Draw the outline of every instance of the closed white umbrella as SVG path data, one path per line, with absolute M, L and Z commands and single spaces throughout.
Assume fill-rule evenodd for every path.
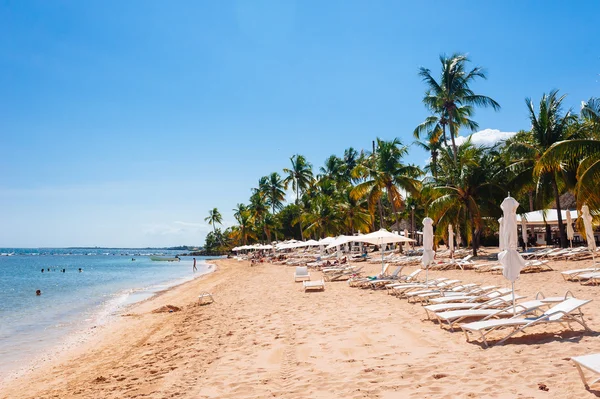
M 513 313 L 516 314 L 515 300 L 514 283 L 519 277 L 520 272 L 525 265 L 525 261 L 517 250 L 518 246 L 518 236 L 516 212 L 519 204 L 513 197 L 506 197 L 501 205 L 503 211 L 503 215 L 501 223 L 500 234 L 501 251 L 498 255 L 498 259 L 503 266 L 503 276 L 512 283 L 513 307 Z
M 449 224 L 448 227 L 448 247 L 450 251 L 451 255 L 451 258 L 454 259 L 454 235 L 453 228 L 452 224 Z
M 567 229 L 567 237 L 570 242 L 570 246 L 572 249 L 572 241 L 574 237 L 573 222 L 572 223 L 571 211 L 567 209 L 566 215 Z
M 499 225 L 499 248 L 501 252 L 505 248 L 503 232 L 503 217 L 502 217 L 498 219 Z
M 428 269 L 430 264 L 434 261 L 435 253 L 433 249 L 434 234 L 433 231 L 433 220 L 427 216 L 423 221 L 423 254 L 421 260 L 422 264 L 426 269 L 426 283 L 428 280 Z
M 525 246 L 525 250 L 527 250 L 527 244 L 528 240 L 527 231 L 527 226 L 525 218 L 521 218 L 521 228 L 522 238 Z
M 457 235 L 456 243 L 459 248 L 462 244 L 462 240 L 461 236 L 460 225 L 457 224 L 458 229 L 457 230 Z
M 582 214 L 581 216 L 583 220 L 584 225 L 587 244 L 589 249 L 592 253 L 594 264 L 595 266 L 595 256 L 596 246 L 593 228 L 592 223 L 592 217 L 589 212 L 589 209 L 587 205 L 583 205 L 581 209 Z

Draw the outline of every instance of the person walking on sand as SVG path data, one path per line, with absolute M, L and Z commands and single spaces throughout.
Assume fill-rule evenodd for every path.
M 193 272 L 196 272 L 197 270 L 196 263 L 196 259 L 194 256 L 193 261 Z

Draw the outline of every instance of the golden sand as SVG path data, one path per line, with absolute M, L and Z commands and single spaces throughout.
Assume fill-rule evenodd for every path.
M 129 309 L 126 315 L 98 330 L 90 340 L 0 387 L 1 398 L 410 398 L 594 398 L 595 392 L 585 390 L 569 357 L 600 352 L 598 333 L 584 333 L 577 326 L 574 332 L 557 325 L 534 328 L 503 345 L 486 349 L 476 343 L 466 343 L 463 332 L 450 332 L 427 320 L 423 308 L 382 292 L 352 288 L 343 282 L 328 283 L 324 292 L 304 293 L 301 283 L 293 283 L 293 267 L 262 264 L 253 267 L 247 262 L 221 260 L 215 273 L 179 286 Z M 530 299 L 541 289 L 548 296 L 562 295 L 569 288 L 578 298 L 595 299 L 600 288 L 564 282 L 558 271 L 588 266 L 590 262 L 553 262 L 555 272 L 521 275 L 516 291 Z M 433 277 L 442 275 L 464 281 L 508 287 L 508 282 L 500 275 L 459 270 L 429 273 Z M 595 331 L 600 331 L 598 301 L 584 307 L 587 324 Z M 196 297 L 204 290 L 214 294 L 216 303 L 200 306 Z M 152 311 L 174 305 L 179 311 Z M 380 265 L 366 265 L 369 272 L 376 273 Z M 313 278 L 320 278 L 320 272 L 313 272 Z

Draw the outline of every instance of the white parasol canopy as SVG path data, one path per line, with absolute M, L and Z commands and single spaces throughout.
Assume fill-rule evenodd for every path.
M 426 269 L 426 282 L 428 279 L 427 275 L 429 265 L 434 261 L 435 253 L 433 250 L 434 233 L 433 232 L 433 220 L 427 216 L 423 221 L 423 254 L 421 260 L 422 264 Z
M 525 261 L 517 250 L 518 246 L 518 236 L 516 212 L 519 204 L 513 197 L 506 197 L 501 205 L 503 212 L 503 216 L 500 227 L 500 233 L 501 251 L 498 255 L 498 259 L 503 266 L 503 276 L 512 283 L 513 305 L 513 313 L 516 313 L 515 302 L 514 283 L 519 277 L 520 272 L 525 265 Z
M 586 239 L 590 251 L 594 254 L 596 250 L 596 246 L 593 227 L 592 224 L 592 217 L 589 212 L 589 208 L 587 205 L 583 205 L 581 209 L 583 222 L 584 224 Z
M 505 248 L 504 238 L 503 231 L 503 217 L 502 217 L 498 219 L 499 225 L 499 247 L 500 251 L 504 250 Z
M 383 272 L 384 262 L 384 258 L 383 245 L 388 244 L 402 242 L 413 242 L 414 240 L 401 236 L 401 235 L 392 233 L 384 229 L 379 230 L 368 234 L 357 236 L 353 236 L 351 241 L 363 242 L 379 246 L 381 250 L 382 258 L 382 274 Z
M 454 255 L 454 235 L 453 228 L 452 224 L 449 224 L 448 227 L 448 247 L 451 253 L 452 259 Z
M 332 237 L 326 237 L 321 239 L 317 242 L 321 245 L 328 245 L 336 238 Z
M 572 221 L 571 212 L 566 212 L 566 219 L 567 227 L 566 231 L 567 233 L 567 237 L 570 242 L 572 248 L 572 241 L 574 237 L 573 223 Z
M 349 242 L 355 241 L 354 240 L 355 236 L 349 236 L 341 235 L 336 238 L 330 241 L 329 245 L 325 248 L 328 249 L 338 247 Z

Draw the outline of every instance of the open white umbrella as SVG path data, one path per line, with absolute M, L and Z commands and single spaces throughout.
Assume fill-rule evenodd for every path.
M 500 227 L 500 235 L 501 251 L 498 255 L 498 259 L 503 266 L 503 276 L 512 283 L 513 306 L 513 314 L 516 314 L 514 283 L 519 277 L 520 272 L 525 265 L 525 261 L 517 250 L 518 246 L 518 234 L 516 212 L 519 204 L 513 197 L 506 197 L 501 205 L 503 211 L 503 215 Z
M 522 238 L 525 246 L 525 250 L 527 250 L 527 244 L 528 240 L 527 231 L 527 223 L 525 219 L 526 218 L 521 218 L 521 228 Z
M 573 224 L 570 210 L 567 210 L 566 214 L 567 232 L 567 237 L 570 242 L 570 246 L 572 249 L 572 241 L 574 237 L 574 235 Z
M 421 260 L 421 262 L 426 269 L 426 283 L 428 280 L 428 269 L 430 264 L 434 261 L 435 253 L 433 250 L 434 233 L 433 230 L 433 220 L 427 216 L 423 221 L 423 254 Z
M 592 224 L 592 217 L 589 212 L 589 209 L 587 205 L 583 205 L 581 209 L 582 214 L 581 216 L 583 220 L 585 231 L 586 239 L 588 246 L 588 248 L 592 253 L 594 264 L 595 266 L 595 258 L 596 246 L 593 227 Z
M 403 242 L 410 242 L 415 241 L 397 234 L 394 234 L 384 229 L 380 229 L 380 230 L 367 234 L 359 236 L 353 236 L 351 241 L 363 242 L 379 246 L 381 250 L 382 258 L 382 272 L 383 274 L 384 261 L 384 257 L 383 246 L 387 244 Z
M 450 251 L 451 255 L 451 258 L 454 259 L 454 235 L 453 228 L 452 224 L 449 224 L 448 227 L 448 247 Z

